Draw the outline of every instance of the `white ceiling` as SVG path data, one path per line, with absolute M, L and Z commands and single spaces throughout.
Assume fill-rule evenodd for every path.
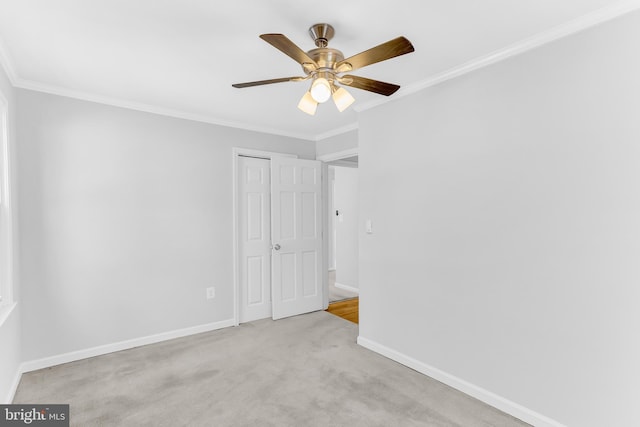
M 359 0 L 324 1 L 290 0 L 244 0 L 224 2 L 199 0 L 0 0 L 0 58 L 14 85 L 22 87 L 199 120 L 311 139 L 315 139 L 356 126 L 357 110 L 378 101 L 382 96 L 355 89 L 349 89 L 356 99 L 355 106 L 340 114 L 331 103 L 320 105 L 315 116 L 308 116 L 296 108 L 299 99 L 307 89 L 308 82 L 284 83 L 241 89 L 231 88 L 232 83 L 302 75 L 301 66 L 259 38 L 261 33 L 283 33 L 305 51 L 315 47 L 307 31 L 311 24 L 324 21 L 334 26 L 337 33 L 328 46 L 341 50 L 347 57 L 403 34 L 415 45 L 416 52 L 358 70 L 353 74 L 398 84 L 405 88 L 418 87 L 436 76 L 480 58 L 499 57 L 501 51 L 532 39 L 545 40 L 576 28 L 576 22 L 590 22 L 620 12 L 628 2 L 613 2 L 609 0 L 405 0 L 385 1 Z

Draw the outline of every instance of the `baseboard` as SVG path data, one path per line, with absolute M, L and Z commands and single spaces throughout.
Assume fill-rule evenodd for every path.
M 19 384 L 21 379 L 22 373 L 20 368 L 19 367 L 15 374 L 14 379 L 9 390 L 9 392 L 4 403 L 6 404 L 10 404 L 12 403 Z
M 534 411 L 457 377 L 405 355 L 399 352 L 366 338 L 360 336 L 356 339 L 358 344 L 368 349 L 428 376 L 437 380 L 500 410 L 536 427 L 565 427 L 564 425 L 556 421 Z
M 178 338 L 233 326 L 235 323 L 233 319 L 226 320 L 172 331 L 114 343 L 76 351 L 30 361 L 23 362 L 20 367 L 20 372 L 23 373 L 46 368 L 57 365 L 128 349 Z
M 335 287 L 352 292 L 353 292 L 359 295 L 359 289 L 351 286 L 342 284 L 337 282 L 334 283 Z

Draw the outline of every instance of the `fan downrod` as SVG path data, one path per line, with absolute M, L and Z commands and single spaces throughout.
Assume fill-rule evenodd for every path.
M 319 48 L 323 48 L 327 47 L 329 41 L 334 35 L 334 28 L 330 24 L 324 23 L 313 24 L 309 29 L 309 33 L 315 44 Z

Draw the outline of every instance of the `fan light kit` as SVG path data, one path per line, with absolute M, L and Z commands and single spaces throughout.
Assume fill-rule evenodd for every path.
M 357 76 L 344 74 L 375 63 L 413 52 L 414 48 L 409 40 L 404 37 L 397 38 L 345 59 L 341 51 L 327 47 L 329 41 L 334 35 L 334 30 L 332 26 L 325 23 L 310 26 L 309 33 L 318 48 L 305 52 L 282 34 L 261 34 L 261 38 L 293 59 L 301 65 L 305 75 L 304 77 L 289 77 L 235 84 L 231 85 L 236 88 L 242 88 L 283 82 L 312 80 L 310 88 L 303 96 L 298 104 L 298 108 L 307 114 L 314 115 L 319 103 L 323 103 L 332 98 L 337 108 L 341 112 L 348 108 L 355 100 L 351 94 L 343 87 L 338 84 L 389 96 L 397 91 L 401 86 Z

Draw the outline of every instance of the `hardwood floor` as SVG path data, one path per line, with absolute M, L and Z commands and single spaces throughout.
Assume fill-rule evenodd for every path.
M 331 303 L 326 311 L 330 313 L 343 318 L 357 324 L 359 323 L 359 298 L 355 298 Z

